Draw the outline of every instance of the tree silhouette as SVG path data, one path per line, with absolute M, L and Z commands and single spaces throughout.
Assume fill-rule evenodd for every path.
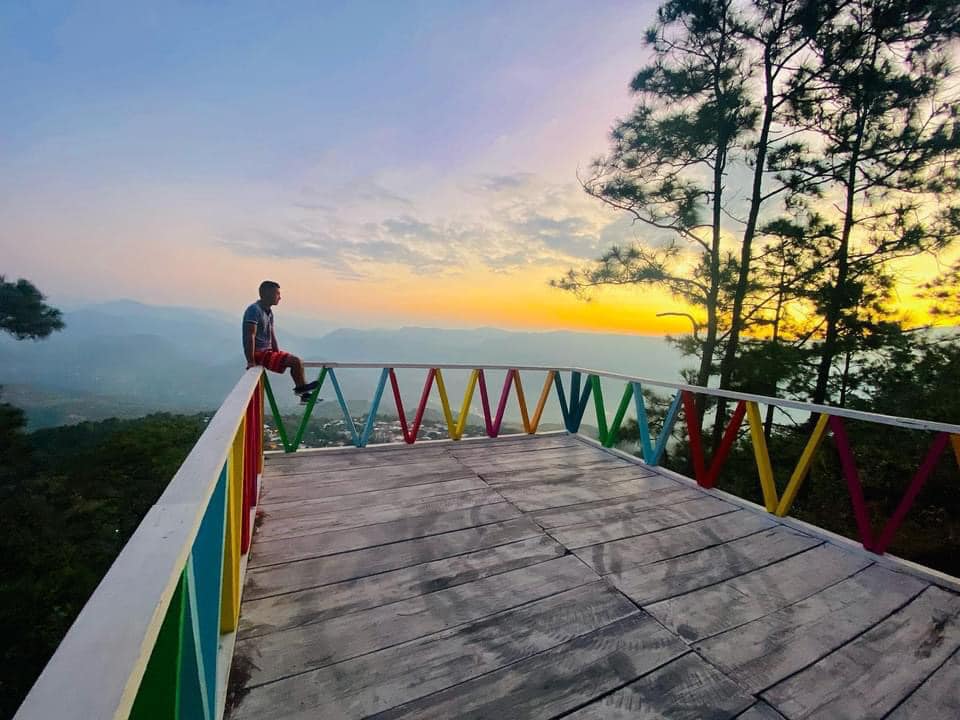
M 60 311 L 46 304 L 44 295 L 30 282 L 24 279 L 19 279 L 15 282 L 7 282 L 4 276 L 0 275 L 0 329 L 9 333 L 19 340 L 44 338 L 64 327 Z

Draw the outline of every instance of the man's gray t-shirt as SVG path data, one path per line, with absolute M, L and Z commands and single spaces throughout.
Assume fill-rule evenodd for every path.
M 255 302 L 246 309 L 243 318 L 243 326 L 242 341 L 245 347 L 246 338 L 249 334 L 248 323 L 256 323 L 256 330 L 254 351 L 272 350 L 273 326 L 273 315 L 271 310 L 263 308 L 259 302 Z

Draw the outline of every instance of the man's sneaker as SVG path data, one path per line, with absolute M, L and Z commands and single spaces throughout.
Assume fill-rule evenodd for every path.
M 300 404 L 308 404 L 312 395 L 311 391 L 300 395 Z M 315 402 L 323 402 L 323 398 L 318 397 Z
M 294 387 L 294 393 L 301 395 L 304 393 L 308 393 L 316 389 L 318 385 L 318 381 L 314 381 L 303 385 L 298 385 Z

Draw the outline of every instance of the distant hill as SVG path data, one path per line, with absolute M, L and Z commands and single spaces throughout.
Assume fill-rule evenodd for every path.
M 186 307 L 159 307 L 123 300 L 81 308 L 65 313 L 66 329 L 41 342 L 19 342 L 0 336 L 0 385 L 10 385 L 3 397 L 27 410 L 32 428 L 113 416 L 128 417 L 156 410 L 195 412 L 217 408 L 245 368 L 240 343 L 240 318 L 221 313 Z M 515 332 L 489 328 L 458 330 L 411 327 L 392 330 L 339 329 L 316 338 L 285 332 L 282 308 L 277 310 L 278 335 L 284 348 L 312 360 L 393 362 L 508 364 L 577 366 L 623 372 L 659 379 L 676 380 L 685 361 L 662 337 L 566 332 Z M 378 371 L 341 370 L 336 374 L 353 413 L 366 413 L 378 378 Z M 413 414 L 422 390 L 424 371 L 397 371 L 407 414 Z M 453 411 L 459 410 L 467 375 L 465 371 L 444 372 Z M 289 377 L 271 376 L 277 399 L 286 411 L 297 408 Z M 535 404 L 543 378 L 529 372 L 522 375 L 529 405 Z M 498 400 L 503 375 L 491 371 L 488 378 L 492 404 Z M 324 387 L 323 415 L 333 414 L 336 407 L 331 387 Z M 544 422 L 558 422 L 559 414 L 552 400 L 544 413 Z M 393 398 L 387 387 L 381 406 L 383 412 L 392 412 Z M 510 423 L 520 421 L 512 401 L 505 416 Z M 605 399 L 608 405 L 616 404 L 620 391 L 612 387 Z M 472 412 L 480 413 L 479 397 L 475 397 Z M 439 407 L 434 390 L 429 405 Z

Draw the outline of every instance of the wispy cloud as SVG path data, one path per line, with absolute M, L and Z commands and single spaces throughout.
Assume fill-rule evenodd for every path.
M 303 198 L 271 219 L 263 219 L 255 227 L 222 234 L 222 244 L 238 254 L 286 258 L 301 258 L 319 264 L 342 277 L 354 279 L 378 277 L 385 266 L 400 265 L 417 274 L 456 274 L 482 267 L 511 274 L 532 266 L 562 266 L 596 256 L 605 246 L 626 240 L 632 229 L 582 193 L 575 185 L 550 185 L 528 172 L 511 175 L 485 176 L 461 185 L 471 200 L 456 198 L 450 203 L 450 183 L 444 185 L 445 199 L 425 197 L 414 201 L 368 177 L 327 191 L 317 188 L 303 195 L 324 196 L 330 200 L 310 204 Z
M 532 173 L 515 173 L 506 175 L 491 175 L 480 178 L 476 186 L 480 190 L 484 192 L 491 192 L 496 193 L 509 190 L 515 190 L 526 187 L 536 176 Z

